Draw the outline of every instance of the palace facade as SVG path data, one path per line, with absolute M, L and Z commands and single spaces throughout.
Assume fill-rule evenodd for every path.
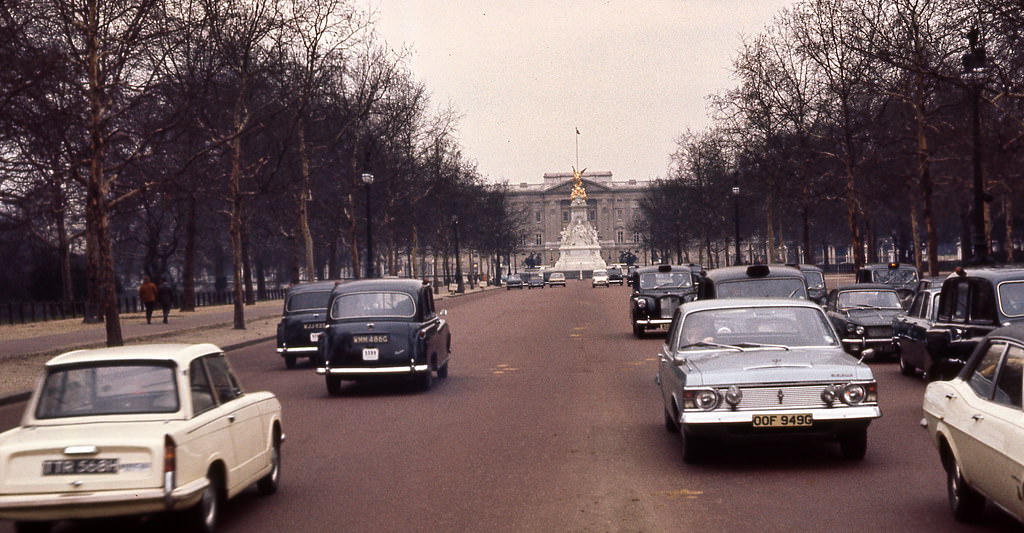
M 632 252 L 643 261 L 639 234 L 634 231 L 633 221 L 640 217 L 640 200 L 652 182 L 632 179 L 621 181 L 614 180 L 611 171 L 584 172 L 581 177 L 586 193 L 588 220 L 597 230 L 602 256 L 607 263 L 618 263 L 622 252 Z M 570 194 L 573 186 L 574 176 L 571 172 L 544 173 L 543 183 L 524 183 L 508 186 L 513 210 L 526 214 L 525 234 L 522 251 L 514 263 L 519 264 L 530 254 L 539 257 L 542 265 L 550 267 L 558 260 L 561 232 L 570 222 Z

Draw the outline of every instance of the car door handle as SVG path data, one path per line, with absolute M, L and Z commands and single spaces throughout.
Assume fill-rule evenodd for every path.
M 229 422 L 233 423 L 234 422 L 236 418 L 235 414 L 229 414 L 227 418 Z
M 956 395 L 952 393 L 947 393 L 945 396 L 946 399 L 951 400 L 956 399 Z
M 971 417 L 973 421 L 980 421 L 984 420 L 984 416 L 980 414 L 976 414 Z

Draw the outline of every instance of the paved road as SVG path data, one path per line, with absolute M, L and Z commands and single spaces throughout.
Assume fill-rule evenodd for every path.
M 443 302 L 454 330 L 451 375 L 425 394 L 400 385 L 347 385 L 341 397 L 328 396 L 323 381 L 307 368 L 286 371 L 269 341 L 233 351 L 229 355 L 248 390 L 270 388 L 283 400 L 287 438 L 281 492 L 266 499 L 250 491 L 228 505 L 221 532 L 336 531 L 369 532 L 444 531 L 646 531 L 850 531 L 1003 531 L 1020 527 L 999 511 L 990 509 L 982 525 L 967 527 L 953 521 L 946 504 L 942 470 L 923 430 L 917 425 L 924 382 L 900 376 L 895 363 L 875 363 L 885 416 L 870 427 L 868 457 L 859 463 L 842 460 L 833 442 L 724 447 L 705 464 L 692 466 L 682 463 L 677 437 L 664 431 L 659 394 L 653 380 L 659 338 L 633 339 L 627 320 L 627 288 L 594 289 L 574 281 L 567 288 L 488 292 Z M 66 525 L 62 531 L 109 531 L 109 524 Z M 16 423 L 16 411 L 0 407 L 0 429 Z M 148 530 L 149 525 L 125 527 L 126 531 Z M 0 523 L 0 533 L 11 531 L 10 523 Z

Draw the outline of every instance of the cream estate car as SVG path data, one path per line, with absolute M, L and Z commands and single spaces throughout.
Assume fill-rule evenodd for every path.
M 279 401 L 271 392 L 243 392 L 222 350 L 213 344 L 165 344 L 128 346 L 70 352 L 55 357 L 45 364 L 45 373 L 27 404 L 20 426 L 0 434 L 0 518 L 14 520 L 17 531 L 48 531 L 56 521 L 176 511 L 183 521 L 182 530 L 213 532 L 223 503 L 254 483 L 262 494 L 275 493 L 279 482 L 281 445 L 284 439 Z
M 946 472 L 948 501 L 955 518 L 965 522 L 981 519 L 987 499 L 1020 521 L 1024 521 L 1024 413 L 1022 409 L 1022 388 L 1024 384 L 1024 325 L 1014 325 L 993 330 L 981 340 L 957 377 L 947 381 L 934 381 L 928 384 L 923 401 L 924 425 L 937 448 L 942 465 Z

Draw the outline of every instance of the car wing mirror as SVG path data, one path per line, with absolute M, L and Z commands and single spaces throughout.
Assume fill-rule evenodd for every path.
M 446 317 L 448 313 L 447 309 L 443 309 L 437 314 L 441 317 Z

